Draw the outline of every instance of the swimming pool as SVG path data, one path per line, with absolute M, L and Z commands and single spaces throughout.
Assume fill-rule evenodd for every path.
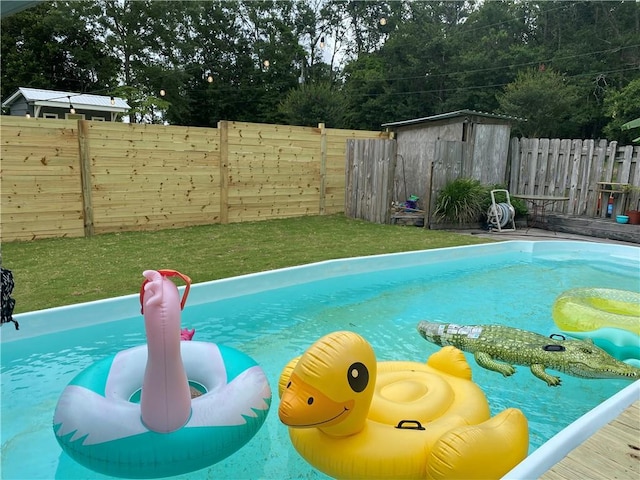
M 380 360 L 425 360 L 439 348 L 419 337 L 414 326 L 422 319 L 462 323 L 501 323 L 548 334 L 554 331 L 550 308 L 556 296 L 568 288 L 587 287 L 623 288 L 640 292 L 640 248 L 580 242 L 522 242 L 518 241 L 331 261 L 194 285 L 183 313 L 183 327 L 196 328 L 195 339 L 230 345 L 252 356 L 264 367 L 274 392 L 272 411 L 261 430 L 242 450 L 212 467 L 177 478 L 270 479 L 327 478 L 307 465 L 290 446 L 286 430 L 277 417 L 277 379 L 284 364 L 326 333 L 343 329 L 354 330 L 371 342 Z M 129 296 L 19 315 L 21 330 L 16 332 L 10 325 L 1 329 L 2 339 L 2 477 L 6 479 L 65 478 L 105 478 L 76 464 L 61 453 L 50 426 L 57 398 L 71 378 L 98 359 L 145 342 L 138 294 Z M 486 393 L 494 414 L 510 406 L 522 409 L 530 420 L 531 454 L 573 421 L 630 385 L 624 380 L 582 380 L 562 374 L 563 386 L 551 389 L 521 366 L 510 379 L 482 369 L 467 355 L 475 380 Z M 162 266 L 179 269 L 180 265 Z

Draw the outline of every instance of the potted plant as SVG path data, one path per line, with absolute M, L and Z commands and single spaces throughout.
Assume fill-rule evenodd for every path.
M 640 224 L 640 210 L 626 210 L 625 213 L 629 218 L 629 224 L 633 224 L 636 225 Z
M 635 204 L 639 207 L 636 209 L 624 209 L 624 214 L 629 217 L 629 224 L 633 224 L 636 225 L 640 224 L 640 198 Z M 630 186 L 632 185 L 627 185 L 622 189 L 628 195 L 632 195 L 633 193 L 640 192 L 640 187 Z M 627 197 L 627 203 L 629 200 Z

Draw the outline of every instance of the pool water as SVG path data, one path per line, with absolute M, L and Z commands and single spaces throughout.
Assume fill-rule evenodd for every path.
M 267 275 L 260 275 L 259 286 L 244 294 L 240 287 L 232 296 L 221 296 L 216 290 L 233 291 L 214 282 L 192 287 L 195 304 L 188 302 L 182 317 L 183 327 L 196 329 L 194 339 L 229 345 L 251 355 L 265 370 L 273 391 L 272 409 L 263 427 L 245 447 L 216 465 L 178 478 L 257 479 L 278 479 L 327 478 L 300 458 L 290 444 L 286 428 L 278 420 L 277 382 L 282 367 L 324 334 L 337 330 L 353 330 L 371 342 L 379 360 L 401 360 L 424 361 L 440 348 L 421 339 L 415 327 L 421 319 L 466 324 L 503 324 L 549 335 L 555 331 L 550 309 L 555 298 L 566 289 L 581 287 L 617 288 L 640 291 L 639 254 L 633 247 L 597 246 L 575 242 L 550 242 L 536 255 L 534 242 L 506 242 L 494 251 L 490 246 L 470 247 L 424 252 L 426 260 L 411 256 L 398 257 L 401 268 L 393 268 L 393 255 L 369 258 L 366 267 L 350 268 L 348 261 L 312 265 L 321 274 L 301 275 L 305 268 L 279 272 L 274 282 Z M 66 384 L 79 372 L 100 358 L 146 342 L 142 317 L 133 307 L 129 318 L 38 335 L 3 341 L 1 354 L 2 394 L 2 479 L 108 479 L 73 462 L 60 450 L 50 426 L 57 399 Z M 508 379 L 477 366 L 471 355 L 466 354 L 475 380 L 486 393 L 493 415 L 508 407 L 520 408 L 529 420 L 531 452 L 582 415 L 630 384 L 624 380 L 584 380 L 561 374 L 562 387 L 551 388 L 531 374 L 526 366 L 517 366 L 516 374 Z M 231 279 L 239 285 L 255 283 L 251 276 Z M 300 279 L 304 279 L 277 289 L 278 279 Z M 19 319 L 22 330 L 29 331 L 28 320 Z M 100 317 L 104 305 L 99 304 L 92 313 Z

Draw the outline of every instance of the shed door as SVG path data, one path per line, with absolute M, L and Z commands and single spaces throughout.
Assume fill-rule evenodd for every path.
M 435 209 L 438 196 L 440 192 L 447 183 L 459 178 L 470 178 L 472 175 L 472 155 L 473 149 L 469 142 L 438 140 L 435 145 L 434 162 L 433 160 L 431 175 L 429 181 L 430 200 L 428 208 L 429 222 L 430 224 L 433 212 Z

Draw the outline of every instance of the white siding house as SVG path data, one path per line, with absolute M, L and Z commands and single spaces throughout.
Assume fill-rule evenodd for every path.
M 117 121 L 119 115 L 126 114 L 130 108 L 123 98 L 82 93 L 58 91 L 21 87 L 4 101 L 1 107 L 10 109 L 10 115 L 21 116 L 28 116 L 36 118 L 77 119 L 100 121 Z

